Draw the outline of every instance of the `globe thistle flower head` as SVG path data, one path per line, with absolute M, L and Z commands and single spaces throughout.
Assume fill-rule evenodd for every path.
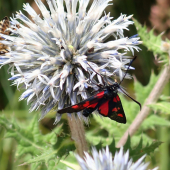
M 130 21 L 132 16 L 122 15 L 114 21 L 110 15 L 103 12 L 112 0 L 94 0 L 90 6 L 89 0 L 47 0 L 48 10 L 40 0 L 34 0 L 40 10 L 42 15 L 41 18 L 28 3 L 24 5 L 24 10 L 28 13 L 29 18 L 20 11 L 15 15 L 15 18 L 11 18 L 11 24 L 16 29 L 11 29 L 12 35 L 6 35 L 0 34 L 5 40 L 3 44 L 7 45 L 10 49 L 7 54 L 1 55 L 0 60 L 1 66 L 8 64 L 10 65 L 11 80 L 18 88 L 22 87 L 26 89 L 21 96 L 20 100 L 26 99 L 28 104 L 30 102 L 30 111 L 41 109 L 42 111 L 42 118 L 52 109 L 61 109 L 67 106 L 72 105 L 88 97 L 89 95 L 89 87 L 96 90 L 96 84 L 90 83 L 90 79 L 95 79 L 95 83 L 103 83 L 100 76 L 95 73 L 105 76 L 106 80 L 113 84 L 114 81 L 111 77 L 119 78 L 121 80 L 127 67 L 126 65 L 131 61 L 125 52 L 130 51 L 134 54 L 134 50 L 139 50 L 138 44 L 140 44 L 139 37 L 135 36 L 128 38 L 123 35 L 124 30 L 128 30 L 128 26 L 134 22 Z M 60 120 L 60 115 L 56 115 L 56 122 Z M 112 37 L 113 41 L 107 41 L 108 37 Z M 130 78 L 130 76 L 126 74 L 125 78 Z M 119 51 L 121 50 L 125 51 L 122 53 Z M 77 114 L 81 117 L 81 113 Z
M 134 163 L 131 158 L 130 160 L 129 157 L 129 151 L 128 151 L 125 153 L 123 153 L 123 147 L 117 152 L 115 153 L 114 158 L 112 158 L 112 154 L 109 152 L 109 148 L 107 146 L 105 151 L 104 149 L 103 149 L 98 152 L 95 148 L 92 148 L 92 157 L 87 153 L 85 153 L 85 156 L 83 160 L 80 156 L 76 155 L 76 157 L 80 166 L 82 170 L 146 170 L 149 164 L 150 163 L 145 163 L 143 162 L 146 155 L 143 156 L 138 160 Z M 156 170 L 159 168 L 155 168 L 152 170 Z

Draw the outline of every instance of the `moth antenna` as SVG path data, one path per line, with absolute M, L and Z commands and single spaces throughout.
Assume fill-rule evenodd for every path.
M 92 79 L 90 79 L 90 73 L 87 71 L 89 74 L 89 80 L 94 84 L 100 88 L 103 88 L 103 86 L 101 86 L 98 84 L 92 81 Z M 87 63 L 90 67 L 92 69 L 90 65 Z M 86 71 L 83 67 L 82 69 Z M 98 73 L 97 72 L 97 74 L 98 74 Z M 100 76 L 101 76 L 101 75 L 100 74 Z
M 104 85 L 105 87 L 106 84 L 102 76 L 98 73 L 90 66 L 88 62 L 87 63 L 92 70 L 101 77 Z
M 102 86 L 101 86 L 93 81 L 92 80 L 91 78 L 90 80 L 90 73 L 88 71 L 89 75 L 89 80 L 94 84 L 100 88 L 104 87 Z
M 123 93 L 127 96 L 132 100 L 137 103 L 140 107 L 140 111 L 141 109 L 141 104 L 130 96 L 120 87 L 119 87 Z
M 107 82 L 106 75 L 106 70 L 105 72 L 105 76 L 104 78 L 100 75 L 103 79 L 103 81 L 105 77 L 105 82 L 105 83 L 109 84 L 109 82 Z
M 133 62 L 137 57 L 136 55 L 131 61 L 129 64 L 127 69 L 122 79 L 119 83 L 119 86 L 121 84 L 125 77 L 129 69 L 129 68 Z

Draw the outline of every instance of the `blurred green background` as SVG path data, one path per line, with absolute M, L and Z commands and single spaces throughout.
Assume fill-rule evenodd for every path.
M 169 32 L 170 30 L 170 0 L 147 0 L 149 1 L 141 0 L 140 1 L 134 0 L 113 0 L 113 6 L 107 7 L 107 12 L 110 11 L 112 16 L 115 18 L 119 17 L 121 13 L 129 15 L 134 14 L 134 18 L 138 20 L 142 25 L 146 24 L 149 30 L 155 27 L 155 34 L 159 34 L 165 30 L 164 38 L 170 38 Z M 22 92 L 15 89 L 17 88 L 9 85 L 12 83 L 6 80 L 11 76 L 7 72 L 8 68 L 5 66 L 0 69 L 0 114 L 5 114 L 9 118 L 15 117 L 16 119 L 24 124 L 28 124 L 33 114 L 38 114 L 36 113 L 29 113 L 28 111 L 29 107 L 27 105 L 25 101 L 18 102 L 18 99 Z M 142 51 L 135 54 L 139 57 L 133 64 L 136 70 L 132 72 L 136 77 L 143 85 L 147 85 L 149 81 L 151 73 L 153 70 L 157 75 L 160 71 L 159 64 L 155 60 L 153 54 L 147 50 L 144 46 L 141 45 Z M 170 128 L 161 128 L 159 127 L 154 130 L 150 130 L 146 132 L 149 136 L 164 142 L 159 148 L 159 151 L 155 152 L 155 160 L 159 162 L 155 163 L 160 166 L 160 170 L 170 170 Z M 16 145 L 15 140 L 11 139 L 3 139 L 4 129 L 0 127 L 0 170 L 10 170 L 14 169 L 13 164 L 15 160 L 14 154 Z M 30 3 L 34 7 L 36 6 L 33 0 L 0 0 L 0 21 L 5 16 L 11 17 L 16 11 L 22 10 L 23 3 Z M 54 120 L 53 115 L 47 115 L 40 123 L 40 127 L 43 134 L 47 133 L 53 129 L 53 124 Z M 122 84 L 130 94 L 134 98 L 133 81 L 125 80 Z M 134 24 L 129 27 L 130 31 L 125 31 L 125 35 L 129 37 L 137 33 Z M 169 84 L 164 92 L 166 95 L 170 95 Z M 27 166 L 23 166 L 19 168 L 17 168 L 22 170 L 29 169 Z M 66 132 L 68 130 L 68 126 L 66 122 L 64 126 Z M 168 115 L 165 119 L 169 119 Z

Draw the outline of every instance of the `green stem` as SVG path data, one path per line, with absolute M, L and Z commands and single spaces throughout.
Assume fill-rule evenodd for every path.
M 169 159 L 169 152 L 167 148 L 168 148 L 169 143 L 168 139 L 169 141 L 169 133 L 167 128 L 163 127 L 161 127 L 158 132 L 159 134 L 159 140 L 164 142 L 163 143 L 159 148 L 160 152 L 160 159 L 159 157 L 160 161 L 160 170 L 168 170 L 169 168 L 168 169 Z

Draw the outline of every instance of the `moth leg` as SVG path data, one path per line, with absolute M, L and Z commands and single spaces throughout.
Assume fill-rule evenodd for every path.
M 83 116 L 87 117 L 95 110 L 97 109 L 95 108 L 90 107 L 83 110 Z

